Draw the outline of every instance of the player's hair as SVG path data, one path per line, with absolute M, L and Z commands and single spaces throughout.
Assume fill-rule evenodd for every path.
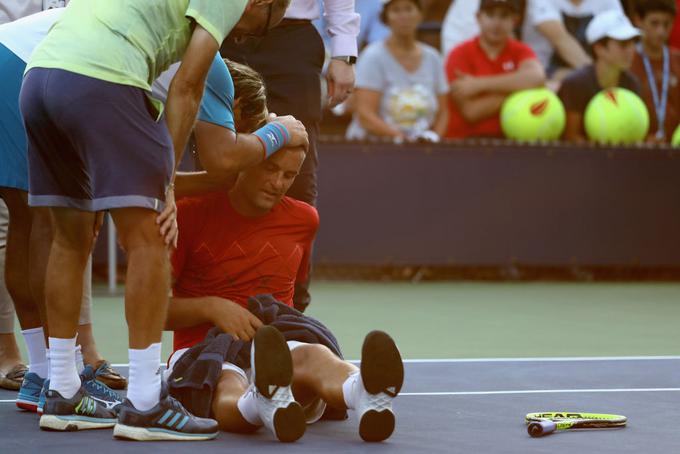
M 234 82 L 235 98 L 239 100 L 239 106 L 241 110 L 241 121 L 237 128 L 239 133 L 250 133 L 262 126 L 266 123 L 268 112 L 266 104 L 266 92 L 264 80 L 258 72 L 246 65 L 234 62 L 228 59 L 224 59 Z
M 380 17 L 381 22 L 386 25 L 387 25 L 387 12 L 394 0 L 390 0 L 386 2 L 385 2 L 379 17 Z M 423 10 L 422 4 L 421 4 L 420 0 L 410 0 L 411 2 L 415 4 L 418 9 L 422 12 Z
M 676 15 L 677 9 L 675 0 L 635 0 L 633 4 L 633 8 L 636 15 L 643 19 L 644 19 L 647 14 L 654 12 L 662 12 L 670 14 L 674 16 Z

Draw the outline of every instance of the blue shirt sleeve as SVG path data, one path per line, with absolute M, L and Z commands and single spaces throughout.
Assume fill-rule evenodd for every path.
M 213 61 L 207 77 L 203 96 L 198 116 L 198 120 L 215 124 L 231 130 L 235 132 L 235 127 L 233 115 L 234 91 L 235 91 L 233 81 L 226 65 L 218 52 Z

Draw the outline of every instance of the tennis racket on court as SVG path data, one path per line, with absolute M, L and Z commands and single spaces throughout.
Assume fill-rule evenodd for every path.
M 525 420 L 528 426 L 527 431 L 531 437 L 540 437 L 554 432 L 558 430 L 583 429 L 595 429 L 624 427 L 627 422 L 627 418 L 621 415 L 569 412 L 543 412 L 541 413 L 530 413 L 526 415 Z

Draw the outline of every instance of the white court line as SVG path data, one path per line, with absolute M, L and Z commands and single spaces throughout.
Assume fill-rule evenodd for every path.
M 589 393 L 623 393 L 646 392 L 680 392 L 680 388 L 617 388 L 613 389 L 573 389 L 551 390 L 513 390 L 491 391 L 471 391 L 449 392 L 406 392 L 398 394 L 401 397 L 416 397 L 439 396 L 476 396 L 499 395 L 516 395 L 539 394 L 560 394 Z M 0 400 L 0 404 L 5 403 L 15 403 L 14 399 Z
M 647 361 L 651 360 L 670 361 L 680 360 L 680 356 L 607 356 L 603 357 L 536 357 L 514 358 L 461 358 L 439 359 L 403 359 L 404 363 L 485 363 L 508 362 L 572 362 L 595 361 Z M 128 367 L 128 363 L 111 364 L 114 367 Z M 359 360 L 354 359 L 347 361 L 355 363 L 361 362 Z
M 552 390 L 515 390 L 493 391 L 472 391 L 450 392 L 444 392 L 400 393 L 399 396 L 448 396 L 503 395 L 532 394 L 550 394 L 573 393 L 622 393 L 645 392 L 680 392 L 680 388 L 620 388 L 618 389 L 574 389 Z

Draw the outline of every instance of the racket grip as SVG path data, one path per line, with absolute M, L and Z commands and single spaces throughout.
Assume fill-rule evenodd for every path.
M 557 426 L 555 422 L 546 420 L 546 421 L 533 422 L 529 424 L 527 429 L 530 436 L 533 437 L 539 437 L 550 434 L 556 430 Z

